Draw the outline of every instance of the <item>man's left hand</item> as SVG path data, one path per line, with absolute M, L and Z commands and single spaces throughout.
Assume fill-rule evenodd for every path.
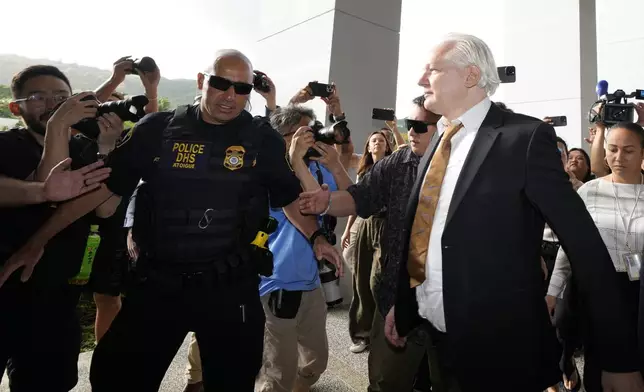
M 334 247 L 322 236 L 318 236 L 315 240 L 313 247 L 314 252 L 317 260 L 326 260 L 332 263 L 336 268 L 336 276 L 341 278 L 344 274 L 343 267 L 343 261 L 342 257 L 335 247 Z
M 622 373 L 614 373 L 603 371 L 602 374 L 602 386 L 604 392 L 644 392 L 644 383 L 640 372 Z

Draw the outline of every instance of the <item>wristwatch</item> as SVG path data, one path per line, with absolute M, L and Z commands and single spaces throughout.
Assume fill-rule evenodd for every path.
M 313 245 L 315 244 L 315 240 L 320 236 L 324 237 L 326 240 L 327 236 L 327 233 L 325 229 L 324 228 L 320 228 L 314 232 L 311 236 L 309 240 L 310 244 Z

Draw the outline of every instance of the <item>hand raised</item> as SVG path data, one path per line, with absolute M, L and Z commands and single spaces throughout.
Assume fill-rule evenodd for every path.
M 45 196 L 47 200 L 57 202 L 71 199 L 99 188 L 104 180 L 110 176 L 111 168 L 102 168 L 103 162 L 99 161 L 76 170 L 70 171 L 71 162 L 71 158 L 67 158 L 59 163 L 52 169 L 44 183 Z

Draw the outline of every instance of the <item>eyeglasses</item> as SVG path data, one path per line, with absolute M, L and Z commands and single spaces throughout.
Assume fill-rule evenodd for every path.
M 434 125 L 435 127 L 436 123 L 430 123 L 417 120 L 405 119 L 404 120 L 405 124 L 405 128 L 409 131 L 413 128 L 414 132 L 419 134 L 428 132 L 428 126 Z
M 52 103 L 56 105 L 68 99 L 70 95 L 64 94 L 60 94 L 49 96 L 51 95 L 37 93 L 25 98 L 13 100 L 17 103 L 24 102 L 38 106 L 44 106 L 49 98 L 52 102 Z
M 226 91 L 232 86 L 233 86 L 235 93 L 241 95 L 248 95 L 253 89 L 253 85 L 248 83 L 238 82 L 234 82 L 222 77 L 205 73 L 204 75 L 209 77 L 208 83 L 211 87 L 221 91 Z

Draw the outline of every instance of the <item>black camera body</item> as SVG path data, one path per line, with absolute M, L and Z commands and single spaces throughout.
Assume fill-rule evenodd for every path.
M 350 131 L 345 120 L 339 121 L 326 128 L 324 126 L 320 121 L 315 120 L 308 124 L 314 136 L 315 141 L 330 145 L 341 144 L 345 144 L 349 143 L 350 135 Z M 320 157 L 320 154 L 315 149 L 310 148 L 304 158 L 304 159 L 308 159 L 312 157 Z
M 145 56 L 140 59 L 133 60 L 132 68 L 125 73 L 132 74 L 136 74 L 138 69 L 143 72 L 153 72 L 158 70 L 158 66 L 153 58 Z
M 149 102 L 148 98 L 144 95 L 137 95 L 124 100 L 107 102 L 98 105 L 97 113 L 95 118 L 85 119 L 72 126 L 72 128 L 78 131 L 88 138 L 93 140 L 97 140 L 100 134 L 100 130 L 97 118 L 108 113 L 114 113 L 123 121 L 137 122 L 145 116 L 144 108 Z M 81 100 L 95 100 L 96 98 L 92 96 L 87 96 Z
M 635 108 L 634 104 L 627 102 L 627 98 L 633 98 L 644 99 L 644 90 L 637 90 L 631 94 L 627 94 L 622 90 L 617 90 L 612 94 L 607 94 L 593 104 L 589 112 L 588 117 L 590 123 L 596 123 L 600 122 L 610 126 L 622 122 L 633 122 L 635 117 Z
M 499 78 L 501 82 L 502 83 L 515 83 L 516 81 L 516 67 L 514 66 L 505 66 L 501 67 L 497 67 L 497 70 Z
M 266 74 L 260 71 L 254 70 L 253 81 L 253 87 L 259 91 L 267 93 L 271 91 L 270 86 L 267 79 L 265 78 Z

